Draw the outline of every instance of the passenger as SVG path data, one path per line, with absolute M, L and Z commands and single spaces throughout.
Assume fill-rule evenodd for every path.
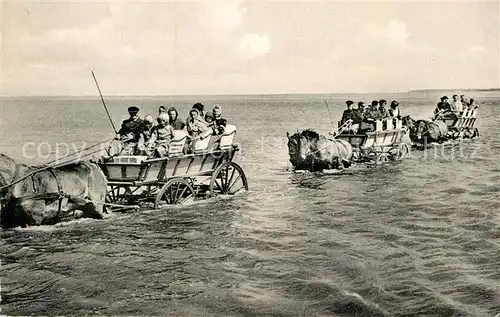
M 367 111 L 367 109 L 364 102 L 363 101 L 359 101 L 361 102 L 358 102 L 358 107 L 356 110 L 356 119 L 354 123 L 360 124 L 360 123 L 364 121 Z
M 123 143 L 123 149 L 120 154 L 128 155 L 132 155 L 134 151 L 139 138 L 140 133 L 143 126 L 143 120 L 138 116 L 139 108 L 135 106 L 130 106 L 128 110 L 130 117 L 122 122 L 121 128 L 118 132 L 117 136 L 117 140 Z
M 187 132 L 191 138 L 195 139 L 200 135 L 209 130 L 209 126 L 208 125 L 205 121 L 200 119 L 199 115 L 199 111 L 194 108 L 189 111 L 190 116 L 186 123 L 186 128 Z
M 448 98 L 447 96 L 443 96 L 442 98 L 441 96 L 441 101 L 438 103 L 434 112 L 435 116 L 435 118 L 439 118 L 438 117 L 445 112 L 451 111 L 451 107 L 447 100 L 448 100 Z
M 462 104 L 464 111 L 468 106 L 469 104 L 465 98 L 465 96 L 464 95 L 460 95 L 460 101 Z
M 341 124 L 343 124 L 349 120 L 352 120 L 353 123 L 357 118 L 356 111 L 352 109 L 352 105 L 354 102 L 350 100 L 347 100 L 346 103 L 347 108 L 343 113 L 341 121 Z
M 389 111 L 389 115 L 396 118 L 401 119 L 400 113 L 400 109 L 398 108 L 399 104 L 398 101 L 393 100 L 391 103 L 390 109 L 387 111 Z
M 147 147 L 146 145 L 149 141 L 151 137 L 154 130 L 155 125 L 155 121 L 153 117 L 149 114 L 144 117 L 143 123 L 143 127 L 139 137 L 139 139 L 135 153 L 137 155 L 148 155 Z
M 170 143 L 173 137 L 174 131 L 173 127 L 168 124 L 169 118 L 167 114 L 163 113 L 157 118 L 158 125 L 154 127 L 150 138 L 146 145 L 147 150 L 149 155 L 153 154 L 154 157 L 159 157 L 159 158 L 167 156 L 168 154 Z
M 474 99 L 471 98 L 469 102 L 468 108 L 470 109 L 468 110 L 474 110 L 478 108 L 480 106 L 476 104 L 474 100 Z
M 227 120 L 222 117 L 222 113 L 221 106 L 217 104 L 213 107 L 212 111 L 214 118 L 214 130 L 218 135 L 223 134 L 227 125 Z
M 159 108 L 158 116 L 159 116 L 163 113 L 167 113 L 166 107 L 164 105 L 160 105 Z
M 178 119 L 178 113 L 175 107 L 172 107 L 168 109 L 169 123 L 174 129 L 175 130 L 183 130 L 185 126 L 185 123 Z
M 389 112 L 388 111 L 385 107 L 387 103 L 387 101 L 383 99 L 382 98 L 379 102 L 379 105 L 378 110 L 376 115 L 376 119 L 378 120 L 382 120 L 390 116 Z
M 451 103 L 451 109 L 457 113 L 457 115 L 461 114 L 463 111 L 463 106 L 460 100 L 458 100 L 458 94 L 457 96 L 456 94 L 452 96 L 453 99 Z
M 198 110 L 199 115 L 199 119 L 200 118 L 203 120 L 205 112 L 204 114 L 204 106 L 203 104 L 198 102 L 193 105 L 192 109 L 194 109 Z
M 373 121 L 376 119 L 378 112 L 378 102 L 377 100 L 373 100 L 371 104 L 371 105 L 367 111 L 365 121 Z

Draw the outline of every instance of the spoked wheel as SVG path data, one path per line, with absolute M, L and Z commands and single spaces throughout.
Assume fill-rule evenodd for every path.
M 400 143 L 397 148 L 396 155 L 395 153 L 394 159 L 397 160 L 401 160 L 409 156 L 411 152 L 411 149 L 409 145 L 405 143 Z
M 108 188 L 105 201 L 109 203 L 118 204 L 127 204 L 130 199 L 132 199 L 132 196 L 135 191 L 136 190 L 132 190 L 129 186 L 125 185 L 109 185 Z
M 194 199 L 195 195 L 194 189 L 188 181 L 183 178 L 176 178 L 168 181 L 160 190 L 156 197 L 155 204 L 155 208 L 159 209 L 167 205 L 182 204 Z
M 214 197 L 216 194 L 231 195 L 235 194 L 241 190 L 248 190 L 248 185 L 247 181 L 246 176 L 241 167 L 237 164 L 233 162 L 225 162 L 216 169 L 213 174 L 210 183 L 209 188 L 211 197 Z
M 376 164 L 380 164 L 387 163 L 389 160 L 389 155 L 386 153 L 379 153 L 376 158 Z

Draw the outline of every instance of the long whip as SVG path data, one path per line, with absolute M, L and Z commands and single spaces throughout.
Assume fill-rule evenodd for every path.
M 112 120 L 106 105 L 101 92 L 99 85 L 92 69 L 92 75 L 96 85 L 99 92 L 102 103 L 107 114 L 109 120 L 112 126 L 115 133 L 116 134 L 118 133 Z
M 329 118 L 331 122 L 333 130 L 334 128 L 335 130 L 335 125 L 332 118 L 332 115 L 328 106 L 328 104 L 326 100 L 327 99 L 324 99 L 325 105 L 329 113 Z

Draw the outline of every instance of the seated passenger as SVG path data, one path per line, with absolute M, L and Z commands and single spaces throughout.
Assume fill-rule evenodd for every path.
M 350 100 L 347 100 L 346 103 L 347 108 L 343 113 L 341 121 L 341 124 L 343 124 L 349 120 L 350 120 L 353 122 L 357 119 L 357 115 L 355 110 L 352 109 L 352 105 L 354 102 Z
M 209 127 L 207 123 L 199 117 L 199 111 L 194 108 L 189 111 L 190 116 L 186 123 L 186 128 L 187 132 L 191 138 L 195 139 L 199 136 L 201 135 L 208 130 L 209 130 Z
M 467 108 L 469 104 L 465 98 L 465 96 L 464 95 L 460 95 L 460 101 L 462 105 L 464 110 Z
M 361 102 L 358 102 L 358 107 L 356 111 L 356 119 L 354 123 L 360 124 L 364 120 L 367 113 L 367 109 L 364 102 L 363 101 L 359 101 Z
M 153 154 L 154 157 L 164 157 L 168 155 L 169 146 L 174 134 L 174 129 L 168 123 L 169 117 L 164 113 L 157 118 L 158 125 L 154 127 L 150 138 L 146 145 L 148 155 Z
M 192 109 L 194 109 L 198 110 L 199 114 L 199 118 L 203 119 L 205 114 L 204 111 L 204 105 L 201 103 L 198 102 L 193 105 Z
M 151 137 L 154 130 L 155 122 L 155 121 L 151 115 L 146 115 L 144 118 L 143 123 L 143 127 L 139 137 L 139 139 L 135 153 L 137 155 L 147 155 L 147 149 L 146 145 L 149 141 Z
M 382 120 L 390 116 L 388 111 L 385 107 L 387 103 L 386 100 L 382 99 L 379 101 L 379 105 L 378 110 L 376 116 L 376 120 Z
M 139 108 L 135 106 L 128 107 L 129 118 L 123 121 L 120 129 L 115 139 L 116 143 L 121 143 L 121 145 L 115 144 L 111 146 L 117 148 L 121 147 L 121 149 L 117 155 L 133 155 L 136 146 L 139 139 L 139 135 L 141 131 L 143 123 L 142 119 L 138 116 Z
M 185 123 L 178 119 L 178 113 L 175 107 L 172 107 L 168 109 L 169 123 L 174 129 L 175 130 L 180 130 L 184 129 L 185 125 Z
M 162 114 L 163 113 L 167 113 L 166 107 L 164 105 L 160 105 L 159 108 L 158 112 L 158 116 Z
M 399 105 L 398 101 L 393 100 L 391 103 L 389 111 L 389 115 L 396 118 L 401 119 L 400 110 L 398 107 Z
M 368 121 L 370 122 L 375 121 L 378 113 L 378 102 L 377 100 L 373 100 L 369 108 L 366 113 L 365 121 Z
M 435 117 L 435 118 L 439 117 L 443 113 L 451 111 L 451 107 L 447 100 L 448 100 L 448 98 L 447 96 L 443 96 L 442 98 L 441 96 L 441 100 L 437 105 L 434 111 Z
M 457 96 L 456 94 L 452 96 L 453 99 L 451 105 L 451 110 L 456 112 L 458 115 L 462 113 L 463 111 L 463 106 L 460 100 L 458 100 L 458 94 Z
M 215 134 L 223 134 L 225 130 L 227 124 L 227 120 L 223 118 L 221 114 L 222 112 L 220 105 L 216 104 L 213 109 L 212 111 L 214 119 L 213 123 Z

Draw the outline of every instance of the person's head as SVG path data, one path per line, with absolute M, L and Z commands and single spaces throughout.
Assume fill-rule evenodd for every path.
M 167 114 L 165 113 L 163 113 L 158 116 L 157 121 L 159 125 L 159 126 L 163 127 L 167 125 L 169 120 L 169 118 Z
M 210 123 L 214 121 L 214 114 L 213 114 L 209 112 L 208 111 L 205 115 L 205 121 L 208 123 Z
M 159 114 L 166 113 L 167 113 L 167 111 L 165 107 L 166 106 L 160 105 L 159 108 Z
M 191 119 L 193 119 L 193 120 L 198 118 L 199 114 L 199 111 L 196 109 L 194 108 L 190 110 L 189 114 Z
M 213 107 L 212 112 L 214 116 L 214 118 L 218 118 L 221 114 L 222 111 L 220 105 L 217 104 Z
M 198 114 L 203 113 L 204 109 L 204 105 L 203 104 L 198 102 L 199 103 L 195 103 L 192 108 L 193 109 L 194 109 L 198 110 Z
M 373 109 L 377 108 L 378 104 L 378 101 L 377 100 L 373 100 L 371 104 L 371 108 Z
M 441 96 L 441 101 L 443 102 L 447 102 L 448 98 L 447 96 L 443 96 L 442 98 Z
M 379 101 L 379 108 L 384 108 L 386 106 L 387 102 L 386 100 L 382 99 L 380 100 Z
M 144 122 L 145 126 L 149 129 L 150 128 L 154 125 L 154 118 L 150 115 L 149 114 L 144 117 Z
M 167 111 L 170 121 L 175 121 L 177 119 L 178 115 L 178 113 L 175 107 L 172 107 L 168 109 L 168 113 Z
M 346 103 L 347 109 L 350 110 L 352 109 L 352 105 L 354 102 L 350 100 L 347 100 Z
M 359 101 L 361 102 L 358 102 L 358 110 L 363 110 L 365 107 L 365 103 L 363 101 Z
M 398 107 L 399 105 L 398 101 L 393 100 L 391 103 L 391 108 L 394 109 Z
M 456 101 L 458 100 L 458 94 L 457 96 L 456 94 L 452 96 L 453 100 Z
M 131 106 L 128 108 L 128 112 L 131 117 L 136 117 L 138 115 L 139 109 L 137 106 Z
M 472 97 L 469 102 L 471 105 L 474 103 L 474 99 Z
M 461 101 L 465 101 L 465 96 L 464 95 L 460 95 L 460 99 Z

